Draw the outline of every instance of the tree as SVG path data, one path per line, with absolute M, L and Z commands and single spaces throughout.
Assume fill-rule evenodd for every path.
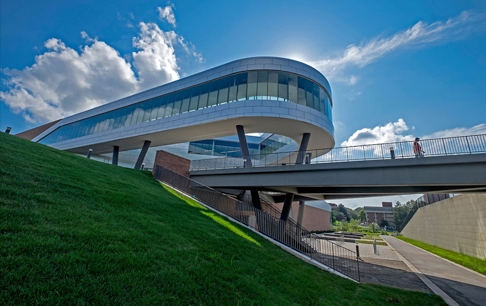
M 358 215 L 357 212 L 349 208 L 346 208 L 347 212 L 348 221 L 350 221 L 352 219 L 358 219 Z
M 393 207 L 393 212 L 396 228 L 400 230 L 403 222 L 411 210 L 416 201 L 412 200 L 411 200 L 406 203 L 402 205 L 398 200 L 396 203 L 394 209 Z
M 388 224 L 387 220 L 383 219 L 382 218 L 380 225 L 380 227 L 384 228 L 382 227 L 387 227 L 388 225 Z
M 343 222 L 343 221 L 347 221 L 347 219 L 346 215 L 345 215 L 340 211 L 336 210 L 335 212 L 334 210 L 334 213 L 336 221 Z
M 364 210 L 365 209 L 361 209 L 358 214 L 358 216 L 359 220 L 364 221 L 366 221 L 366 214 Z
M 331 212 L 331 224 L 335 224 L 336 223 L 336 219 L 335 212 L 333 209 Z
M 349 229 L 354 232 L 357 232 L 359 227 L 359 220 L 355 219 L 352 219 L 349 223 Z

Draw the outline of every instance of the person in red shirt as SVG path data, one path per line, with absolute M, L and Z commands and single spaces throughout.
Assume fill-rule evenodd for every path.
M 413 150 L 416 158 L 419 158 L 425 156 L 422 154 L 426 152 L 422 150 L 422 148 L 419 143 L 420 139 L 417 137 L 414 142 L 413 145 Z

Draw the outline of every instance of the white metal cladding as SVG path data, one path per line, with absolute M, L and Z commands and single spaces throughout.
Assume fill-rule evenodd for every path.
M 332 137 L 332 147 L 334 144 L 332 123 L 328 118 L 317 111 L 305 106 L 287 102 L 255 100 L 251 101 L 240 101 L 182 114 L 136 125 L 73 139 L 52 145 L 60 149 L 71 149 L 77 146 L 93 145 L 98 142 L 109 141 L 130 137 L 141 136 L 155 130 L 160 131 L 179 128 L 190 125 L 207 123 L 211 121 L 245 117 L 263 117 L 284 118 L 302 121 L 325 130 L 327 138 Z M 69 117 L 65 118 L 32 140 L 38 141 L 59 127 L 104 113 L 131 105 L 153 98 L 170 93 L 236 73 L 257 70 L 269 70 L 293 73 L 305 77 L 322 86 L 330 95 L 331 91 L 326 78 L 313 68 L 302 63 L 287 59 L 267 57 L 258 57 L 239 60 L 205 71 L 189 77 L 139 93 Z M 267 129 L 254 132 L 276 132 Z M 217 136 L 222 137 L 228 133 Z M 289 136 L 296 140 L 295 136 Z M 286 135 L 277 131 L 276 133 Z

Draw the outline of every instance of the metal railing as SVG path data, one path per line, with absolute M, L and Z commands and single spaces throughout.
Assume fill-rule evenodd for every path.
M 193 160 L 189 171 L 240 168 L 244 168 L 246 164 L 246 160 L 250 159 L 253 167 L 281 166 L 290 165 L 295 165 L 298 154 L 304 154 L 303 159 L 305 164 L 313 164 L 343 162 L 394 159 L 412 158 L 416 157 L 413 148 L 413 141 L 398 142 L 333 148 L 309 150 L 299 153 L 298 151 L 251 155 L 247 157 L 229 157 L 197 160 Z M 420 144 L 425 153 L 425 157 L 430 156 L 440 156 L 469 154 L 486 153 L 486 134 L 476 135 L 420 140 Z
M 156 179 L 172 187 L 230 217 L 287 246 L 359 282 L 360 280 L 359 263 L 357 255 L 355 252 L 338 245 L 329 241 L 319 239 L 304 228 L 293 222 L 284 221 L 264 211 L 257 209 L 251 205 L 235 199 L 211 188 L 157 165 L 154 175 Z

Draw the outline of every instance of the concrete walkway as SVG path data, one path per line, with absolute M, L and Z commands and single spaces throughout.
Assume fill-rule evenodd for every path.
M 423 281 L 427 284 L 427 279 L 432 282 L 432 286 L 428 285 L 435 291 L 433 287 L 437 286 L 438 288 L 455 301 L 448 301 L 447 296 L 443 297 L 450 305 L 456 302 L 461 305 L 466 306 L 473 305 L 482 306 L 486 305 L 486 277 L 463 267 L 450 262 L 412 245 L 390 236 L 382 236 L 383 239 L 393 248 L 420 273 L 427 278 Z

